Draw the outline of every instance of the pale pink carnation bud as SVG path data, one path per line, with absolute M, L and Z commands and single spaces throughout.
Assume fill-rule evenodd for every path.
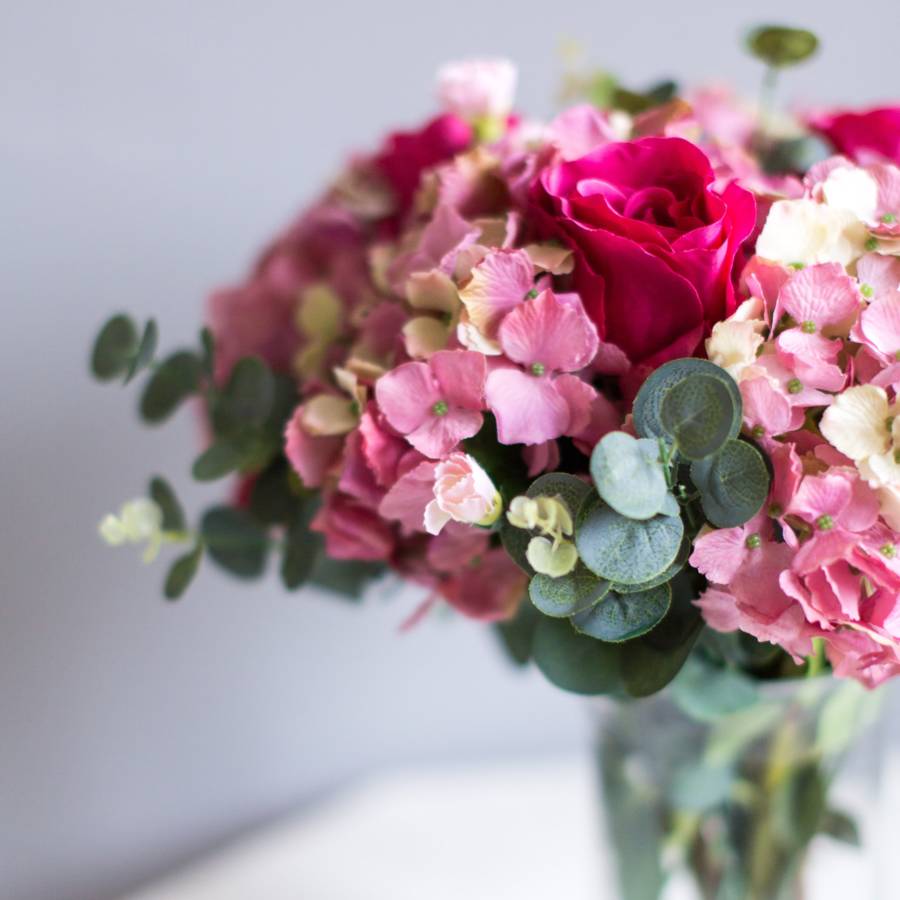
M 462 118 L 472 120 L 505 118 L 512 109 L 517 79 L 517 68 L 507 59 L 483 59 L 455 62 L 444 65 L 438 72 L 438 98 L 445 110 Z
M 446 523 L 451 520 L 468 524 L 490 525 L 496 520 L 502 509 L 502 502 L 499 493 L 488 475 L 475 459 L 465 453 L 455 452 L 435 466 L 434 498 L 427 506 L 425 512 L 425 527 L 430 534 L 438 534 Z

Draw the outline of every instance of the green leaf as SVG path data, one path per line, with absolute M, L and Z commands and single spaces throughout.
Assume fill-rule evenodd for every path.
M 738 412 L 729 436 L 733 438 L 739 434 L 741 425 L 740 412 L 742 408 L 741 396 L 737 385 L 727 372 L 709 361 L 692 358 L 685 358 L 670 361 L 654 371 L 643 384 L 635 399 L 633 413 L 635 428 L 639 436 L 649 438 L 657 438 L 662 437 L 671 440 L 671 436 L 661 420 L 661 409 L 663 400 L 669 391 L 688 377 L 699 374 L 721 379 L 731 395 L 734 407 Z
M 671 687 L 671 696 L 681 710 L 697 721 L 712 722 L 745 708 L 757 702 L 759 696 L 754 682 L 739 672 L 729 669 L 715 667 L 698 659 L 696 655 L 688 660 Z
M 629 585 L 617 584 L 612 584 L 611 589 L 620 594 L 626 594 L 646 591 L 671 581 L 684 567 L 692 551 L 693 547 L 689 537 L 685 533 L 677 555 L 673 563 L 656 576 L 644 582 Z
M 385 573 L 386 567 L 383 563 L 351 560 L 335 560 L 320 552 L 309 582 L 349 599 L 360 599 L 371 582 Z M 313 535 L 317 540 L 319 535 Z
M 209 379 L 213 379 L 215 368 L 215 340 L 212 332 L 207 326 L 201 330 L 200 337 L 202 352 L 202 364 L 204 372 Z
M 597 575 L 617 584 L 637 584 L 648 581 L 667 569 L 675 560 L 681 546 L 684 529 L 681 517 L 659 515 L 644 521 L 633 520 L 619 514 L 596 498 L 585 503 L 579 512 L 576 528 L 576 546 L 583 563 Z
M 578 613 L 572 617 L 573 626 L 582 634 L 607 642 L 622 642 L 631 640 L 648 632 L 662 620 L 668 611 L 671 600 L 671 589 L 667 583 L 643 592 L 622 595 L 609 591 L 604 598 L 590 608 Z
M 271 371 L 259 357 L 243 357 L 234 365 L 219 403 L 218 416 L 226 420 L 228 430 L 249 426 L 262 425 L 270 415 L 275 397 L 276 385 Z
M 777 836 L 785 847 L 799 850 L 807 844 L 821 827 L 825 812 L 827 785 L 823 772 L 815 761 L 806 761 L 788 770 L 787 776 L 775 792 L 772 804 L 773 808 L 772 819 Z
M 857 823 L 849 814 L 839 810 L 830 809 L 825 812 L 820 824 L 820 832 L 854 847 L 860 847 L 862 844 Z
M 714 765 L 704 762 L 697 762 L 678 771 L 672 783 L 669 794 L 669 800 L 676 809 L 686 811 L 703 812 L 725 803 L 731 796 L 735 778 L 733 771 L 729 768 Z
M 126 315 L 120 314 L 111 318 L 104 324 L 95 341 L 92 352 L 90 365 L 92 373 L 97 379 L 105 381 L 112 380 L 126 372 L 138 347 L 138 336 L 137 329 L 132 319 Z
M 742 525 L 759 512 L 768 495 L 770 479 L 769 472 L 762 454 L 750 444 L 739 440 L 729 440 L 717 454 L 711 457 L 693 462 L 691 469 L 691 478 L 700 491 L 703 511 L 710 522 L 721 529 Z
M 129 383 L 136 374 L 149 366 L 153 359 L 158 343 L 158 328 L 155 320 L 150 319 L 146 324 L 137 349 L 126 372 L 124 383 Z
M 160 508 L 162 512 L 162 530 L 168 532 L 182 532 L 186 530 L 186 522 L 183 510 L 174 491 L 166 480 L 161 477 L 157 476 L 151 480 L 148 492 L 150 497 Z
M 811 57 L 818 49 L 819 41 L 815 34 L 807 30 L 772 25 L 759 27 L 750 32 L 747 38 L 747 46 L 752 55 L 771 66 L 779 68 L 795 65 Z
M 696 373 L 684 379 L 670 389 L 663 397 L 660 409 L 660 419 L 668 434 L 673 438 L 676 448 L 681 455 L 692 460 L 702 459 L 718 451 L 732 435 L 735 418 L 739 422 L 742 414 L 740 406 L 736 407 L 731 393 L 722 378 Z
M 204 550 L 204 544 L 202 539 L 198 539 L 193 549 L 188 553 L 175 560 L 169 570 L 164 586 L 164 596 L 170 600 L 176 600 L 182 596 L 198 571 Z
M 254 518 L 265 525 L 287 525 L 294 519 L 299 507 L 308 495 L 302 488 L 298 488 L 290 467 L 284 458 L 280 458 L 262 472 L 254 481 L 250 496 L 249 509 Z
M 304 584 L 310 577 L 317 561 L 320 548 L 321 536 L 310 531 L 310 523 L 318 505 L 311 499 L 296 510 L 293 520 L 286 531 L 280 570 L 280 576 L 283 584 L 289 590 L 295 590 Z
M 206 542 L 209 554 L 215 562 L 230 573 L 243 578 L 253 578 L 263 573 L 269 544 L 266 532 L 244 509 L 221 506 L 209 509 L 202 519 L 201 532 Z
M 604 436 L 595 447 L 591 455 L 590 466 L 591 475 L 602 499 L 617 512 L 632 519 L 648 519 L 659 513 L 666 500 L 668 492 L 665 474 L 659 458 L 659 446 L 657 441 L 650 439 L 637 439 L 622 431 L 613 431 Z
M 527 548 L 532 536 L 529 531 L 515 527 L 504 517 L 499 529 L 500 539 L 503 547 L 512 560 L 526 573 L 530 576 L 536 574 L 527 559 Z
M 197 356 L 189 351 L 177 351 L 165 359 L 153 373 L 147 383 L 141 399 L 140 412 L 143 419 L 150 423 L 160 423 L 170 416 L 183 400 L 198 390 L 201 374 L 201 365 Z
M 528 497 L 548 496 L 557 497 L 565 503 L 574 519 L 585 498 L 591 493 L 591 486 L 584 481 L 570 474 L 562 472 L 554 472 L 542 475 L 535 480 L 528 488 L 526 493 Z
M 571 616 L 578 612 L 589 608 L 603 598 L 609 589 L 609 582 L 599 578 L 579 563 L 573 572 L 556 578 L 543 574 L 536 574 L 529 583 L 529 595 L 534 606 L 547 616 L 562 618 Z
M 575 693 L 591 695 L 600 694 L 618 694 L 621 689 L 619 670 L 620 645 L 603 643 L 577 633 L 568 620 L 545 617 L 541 617 L 536 626 L 533 645 L 533 657 L 537 666 L 549 681 L 562 689 Z
M 538 622 L 542 617 L 535 607 L 530 603 L 524 600 L 519 605 L 514 617 L 496 624 L 495 631 L 508 658 L 517 666 L 523 666 L 529 662 L 532 656 L 532 649 L 535 630 Z
M 196 458 L 192 467 L 192 476 L 199 481 L 209 481 L 216 480 L 230 474 L 240 467 L 243 459 L 240 449 L 228 441 L 220 440 L 215 442 Z

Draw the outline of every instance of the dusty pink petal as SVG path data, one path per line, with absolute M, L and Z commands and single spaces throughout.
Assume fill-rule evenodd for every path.
M 396 480 L 401 459 L 409 449 L 407 442 L 386 430 L 379 421 L 380 417 L 374 403 L 370 403 L 368 408 L 360 418 L 359 431 L 362 438 L 361 448 L 367 463 L 372 470 L 378 484 L 384 487 L 389 486 Z
M 458 576 L 443 583 L 439 589 L 444 599 L 460 612 L 467 616 L 484 621 L 497 621 L 512 617 L 527 590 L 527 577 L 501 547 L 486 552 L 470 566 L 465 568 Z
M 835 616 L 840 614 L 840 606 L 827 584 L 824 574 L 820 571 L 813 573 L 802 581 L 796 574 L 788 570 L 780 574 L 780 587 L 789 596 L 798 602 L 808 622 L 828 630 L 833 630 Z
M 741 382 L 740 389 L 744 404 L 743 414 L 745 422 L 750 429 L 761 428 L 766 436 L 773 437 L 780 435 L 799 427 L 803 421 L 803 413 L 801 409 L 792 406 L 786 394 L 776 389 L 766 377 L 760 377 Z
M 886 356 L 893 357 L 900 348 L 900 291 L 896 290 L 891 293 L 886 293 L 869 305 L 861 314 L 858 333 L 861 340 Z
M 506 314 L 525 302 L 526 294 L 532 289 L 534 280 L 534 268 L 530 258 L 524 250 L 493 250 L 473 269 L 471 281 L 460 291 L 460 298 L 466 308 L 470 320 L 486 338 L 495 339 L 500 324 Z
M 308 434 L 302 426 L 303 409 L 301 405 L 286 425 L 284 450 L 287 458 L 305 486 L 311 488 L 321 487 L 327 472 L 338 460 L 344 441 L 343 436 L 331 436 L 315 437 Z
M 732 632 L 740 629 L 743 618 L 734 597 L 726 591 L 713 588 L 708 588 L 694 603 L 701 611 L 708 626 L 719 632 Z
M 807 475 L 803 480 L 787 511 L 804 519 L 814 525 L 819 517 L 825 515 L 837 520 L 851 501 L 852 489 L 850 479 L 839 474 Z
M 876 492 L 861 478 L 854 472 L 851 478 L 852 492 L 850 502 L 843 512 L 839 520 L 840 526 L 852 532 L 861 532 L 866 531 L 876 524 L 880 510 L 880 503 Z
M 868 253 L 857 262 L 857 277 L 860 285 L 867 285 L 871 287 L 874 293 L 872 299 L 876 300 L 886 294 L 891 294 L 900 289 L 900 257 L 894 256 L 887 256 L 876 253 Z
M 840 528 L 834 528 L 828 531 L 816 531 L 813 537 L 801 546 L 791 564 L 791 568 L 799 575 L 804 576 L 822 567 L 843 559 L 847 559 L 851 557 L 857 540 L 856 536 Z
M 861 682 L 866 688 L 873 689 L 888 679 L 900 673 L 900 662 L 896 649 L 879 644 L 867 634 L 855 630 L 844 629 L 828 636 L 826 651 L 837 677 L 851 677 Z
M 559 395 L 563 397 L 568 406 L 570 418 L 566 433 L 568 435 L 579 435 L 587 430 L 591 426 L 594 409 L 594 402 L 598 395 L 596 390 L 590 385 L 576 376 L 569 374 L 563 374 L 555 377 L 553 383 L 554 387 Z
M 783 312 L 790 314 L 799 325 L 805 322 L 812 322 L 817 331 L 827 326 L 845 322 L 855 314 L 860 304 L 860 296 L 855 280 L 846 274 L 843 267 L 837 263 L 825 263 L 810 266 L 796 273 L 784 284 L 779 295 L 779 303 Z
M 594 361 L 594 369 L 598 374 L 617 375 L 625 375 L 631 368 L 631 363 L 626 354 L 618 347 L 611 343 L 600 341 L 598 345 L 598 351 Z
M 386 519 L 399 521 L 405 532 L 423 532 L 425 528 L 424 522 L 425 508 L 434 498 L 434 486 L 436 463 L 423 462 L 400 478 L 383 497 L 378 508 L 379 514 Z
M 570 409 L 567 401 L 556 388 L 551 378 L 531 376 L 516 368 L 495 368 L 488 376 L 485 392 L 488 405 L 497 419 L 498 440 L 504 444 L 540 444 L 566 434 L 570 424 Z
M 481 410 L 484 405 L 483 399 L 486 374 L 486 361 L 484 355 L 478 352 L 461 350 L 448 350 L 434 353 L 429 360 L 429 365 L 439 389 L 440 398 L 451 406 L 469 410 Z
M 560 456 L 558 445 L 556 441 L 548 441 L 542 444 L 524 446 L 522 455 L 526 465 L 528 477 L 534 477 L 546 471 L 553 471 L 559 466 Z
M 433 406 L 441 397 L 436 383 L 428 364 L 421 362 L 411 362 L 403 364 L 379 378 L 375 386 L 375 394 L 378 405 L 390 425 L 401 433 L 407 433 L 420 426 L 430 413 Z
M 876 213 L 876 221 L 869 225 L 873 233 L 886 237 L 893 237 L 900 236 L 900 169 L 895 165 L 875 163 L 867 168 L 868 173 L 873 177 L 878 187 L 878 199 Z
M 559 115 L 549 124 L 547 137 L 548 142 L 555 146 L 563 160 L 574 160 L 584 156 L 594 149 L 618 139 L 609 123 L 608 116 L 591 104 L 581 104 L 570 108 Z
M 355 500 L 340 493 L 329 495 L 310 525 L 311 530 L 324 534 L 327 554 L 334 559 L 346 559 L 379 561 L 387 559 L 393 550 L 394 538 L 390 525 L 376 512 L 361 505 Z
M 793 368 L 788 366 L 777 353 L 766 353 L 758 358 L 754 367 L 763 370 L 775 387 L 788 398 L 792 406 L 805 408 L 812 406 L 828 406 L 832 400 L 831 394 L 802 383 L 800 391 L 792 393 L 788 391 L 788 386 L 795 388 L 798 377 Z M 784 353 L 780 355 L 786 359 L 788 355 Z
M 542 366 L 544 372 L 558 371 L 575 372 L 588 365 L 596 354 L 599 342 L 596 327 L 587 316 L 580 302 L 572 297 L 564 299 L 547 290 L 534 299 L 518 307 L 503 320 L 499 332 L 500 344 L 507 357 L 527 367 Z
M 734 528 L 714 530 L 700 536 L 695 540 L 693 552 L 689 560 L 690 565 L 706 576 L 710 582 L 727 586 L 744 563 L 748 553 L 752 552 L 746 545 L 747 533 L 743 527 Z
M 483 415 L 479 412 L 452 407 L 444 416 L 432 413 L 426 416 L 422 424 L 407 435 L 408 442 L 424 455 L 433 459 L 440 459 L 455 449 L 460 441 L 473 436 L 480 430 L 483 422 Z
M 827 566 L 823 570 L 831 588 L 840 606 L 843 617 L 855 621 L 860 619 L 859 605 L 861 586 L 859 575 L 852 571 L 847 561 L 841 560 Z
M 615 405 L 602 393 L 595 392 L 590 408 L 590 417 L 586 427 L 577 431 L 573 429 L 571 434 L 580 450 L 589 456 L 598 441 L 609 432 L 622 428 L 623 416 L 621 410 Z
M 768 311 L 770 321 L 774 321 L 771 314 L 775 308 L 781 289 L 791 276 L 791 270 L 786 268 L 779 264 L 765 260 L 760 257 L 754 256 L 743 270 L 741 277 L 742 282 L 748 294 L 753 297 L 757 297 L 763 300 Z
M 374 475 L 365 458 L 362 448 L 363 439 L 357 428 L 347 435 L 338 487 L 340 491 L 356 499 L 365 506 L 376 509 L 385 491 L 377 482 Z
M 802 465 L 793 444 L 781 444 L 769 454 L 773 469 L 773 478 L 771 496 L 771 502 L 777 505 L 783 511 L 788 509 L 800 483 L 803 474 Z
M 459 572 L 462 561 L 477 559 L 488 550 L 490 538 L 486 530 L 451 521 L 443 527 L 440 533 L 432 538 L 428 543 L 427 556 L 428 564 L 438 572 L 453 574 Z
M 811 334 L 804 333 L 800 328 L 791 328 L 781 333 L 776 340 L 776 348 L 779 360 L 792 370 L 803 385 L 817 390 L 830 391 L 840 391 L 847 380 L 837 361 L 842 345 L 839 340 L 830 340 L 817 333 Z

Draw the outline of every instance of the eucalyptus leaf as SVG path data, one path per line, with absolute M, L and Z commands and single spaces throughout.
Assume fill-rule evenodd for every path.
M 841 810 L 827 809 L 820 823 L 820 832 L 829 835 L 835 839 L 854 847 L 861 847 L 861 841 L 859 829 L 853 817 Z
M 578 612 L 589 608 L 603 598 L 609 590 L 609 582 L 599 578 L 579 563 L 572 573 L 555 578 L 539 573 L 532 578 L 529 584 L 529 596 L 535 607 L 547 616 L 562 618 L 571 616 Z
M 621 681 L 619 670 L 620 645 L 604 643 L 577 633 L 568 620 L 542 616 L 536 624 L 533 642 L 533 657 L 537 666 L 549 681 L 562 689 L 575 693 L 591 695 L 602 694 L 618 695 L 621 691 Z
M 153 373 L 147 382 L 140 403 L 140 412 L 143 419 L 150 423 L 160 423 L 170 416 L 183 400 L 198 390 L 201 374 L 201 364 L 196 354 L 189 351 L 177 351 L 165 359 Z
M 265 530 L 243 509 L 224 506 L 209 509 L 202 518 L 201 532 L 205 540 L 210 557 L 219 565 L 232 574 L 244 578 L 253 578 L 263 574 L 269 543 Z
M 691 477 L 700 492 L 703 511 L 710 522 L 721 529 L 742 525 L 759 512 L 768 495 L 770 480 L 769 472 L 762 454 L 749 443 L 738 440 L 729 440 L 716 455 L 694 462 L 691 467 Z
M 646 581 L 635 584 L 622 584 L 614 583 L 610 588 L 620 594 L 632 593 L 646 591 L 670 581 L 684 568 L 693 549 L 692 543 L 687 534 L 682 537 L 681 545 L 674 561 L 664 570 L 656 576 Z
M 659 459 L 660 449 L 657 441 L 650 439 L 637 439 L 625 432 L 615 431 L 607 434 L 595 446 L 591 455 L 590 466 L 591 475 L 602 499 L 617 512 L 632 519 L 648 519 L 659 513 L 667 498 L 668 492 L 664 469 Z
M 183 595 L 198 571 L 204 550 L 204 544 L 202 539 L 198 539 L 191 551 L 175 560 L 169 570 L 164 586 L 164 596 L 170 600 L 177 600 Z
M 204 327 L 200 333 L 200 339 L 202 351 L 202 363 L 204 371 L 207 377 L 212 379 L 215 372 L 215 340 L 213 334 L 209 327 Z
M 503 547 L 512 560 L 526 573 L 532 577 L 535 573 L 527 558 L 527 548 L 533 535 L 529 531 L 515 527 L 504 517 L 499 529 L 500 539 Z
M 151 363 L 157 348 L 158 340 L 158 328 L 155 320 L 150 319 L 146 324 L 136 351 L 129 365 L 125 375 L 125 383 L 130 382 L 136 374 L 148 367 Z
M 675 560 L 681 546 L 684 529 L 681 517 L 658 515 L 651 519 L 640 521 L 627 518 L 604 504 L 597 498 L 584 503 L 579 513 L 576 528 L 576 545 L 583 563 L 597 575 L 617 584 L 638 584 L 648 581 L 666 570 Z
M 216 480 L 232 473 L 241 467 L 242 455 L 240 449 L 230 442 L 223 440 L 218 440 L 209 446 L 194 462 L 192 468 L 192 476 L 199 481 L 209 481 Z
M 590 608 L 577 613 L 572 618 L 572 623 L 578 632 L 602 641 L 618 643 L 631 640 L 648 632 L 663 619 L 669 608 L 672 594 L 668 584 L 663 584 L 643 592 L 624 594 L 609 592 Z
M 320 547 L 320 536 L 310 531 L 309 526 L 317 504 L 310 499 L 296 510 L 294 518 L 287 529 L 285 534 L 280 573 L 282 583 L 289 590 L 295 590 L 304 584 L 312 574 Z
M 696 654 L 688 660 L 671 687 L 671 696 L 681 710 L 697 721 L 713 722 L 756 703 L 759 697 L 755 683 L 739 672 L 731 669 L 716 667 L 700 660 Z
M 633 410 L 634 425 L 639 436 L 649 438 L 664 438 L 671 441 L 671 436 L 661 420 L 661 409 L 664 398 L 671 389 L 688 377 L 699 374 L 720 379 L 726 385 L 738 414 L 732 425 L 729 436 L 733 438 L 740 434 L 742 401 L 738 386 L 725 370 L 706 360 L 691 358 L 673 360 L 656 369 L 647 379 L 641 387 L 635 399 Z
M 754 29 L 747 37 L 747 47 L 754 56 L 771 66 L 781 68 L 795 65 L 811 57 L 818 49 L 819 41 L 815 34 L 809 30 L 770 25 Z
M 591 492 L 590 484 L 570 474 L 562 472 L 553 472 L 539 476 L 529 487 L 526 492 L 527 496 L 532 498 L 542 496 L 558 497 L 566 504 L 574 521 L 576 514 L 586 498 Z
M 693 460 L 702 459 L 718 451 L 732 435 L 735 421 L 740 422 L 741 406 L 736 407 L 731 393 L 722 378 L 696 373 L 675 384 L 663 397 L 660 409 L 660 419 L 664 428 L 674 441 L 677 450 L 683 457 Z
M 677 772 L 670 788 L 669 797 L 671 803 L 678 810 L 701 812 L 715 808 L 728 800 L 731 795 L 735 779 L 734 773 L 730 768 L 714 765 L 704 762 L 698 762 L 682 769 Z
M 183 532 L 186 528 L 186 522 L 183 510 L 173 489 L 165 479 L 157 476 L 151 480 L 148 492 L 150 497 L 159 507 L 162 513 L 162 530 L 168 532 Z
M 109 319 L 102 327 L 95 341 L 92 352 L 90 365 L 92 373 L 97 379 L 105 381 L 111 380 L 127 372 L 129 366 L 137 350 L 139 341 L 137 329 L 132 319 L 125 314 L 118 314 Z
M 263 424 L 270 414 L 275 398 L 275 381 L 272 373 L 266 364 L 258 357 L 252 356 L 239 359 L 232 370 L 220 401 L 219 415 L 226 418 L 230 429 Z
M 543 617 L 535 607 L 529 602 L 520 602 L 515 615 L 510 619 L 505 620 L 496 624 L 495 631 L 509 660 L 516 666 L 524 666 L 531 660 L 534 635 L 538 622 Z

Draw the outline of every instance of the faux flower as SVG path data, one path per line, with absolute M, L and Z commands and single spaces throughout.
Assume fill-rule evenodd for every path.
M 376 381 L 375 392 L 377 403 L 388 424 L 407 439 L 410 444 L 426 456 L 439 460 L 451 452 L 461 440 L 475 435 L 482 426 L 486 369 L 485 359 L 482 354 L 470 351 L 441 351 L 432 355 L 427 362 L 413 362 L 402 364 Z
M 900 106 L 883 106 L 861 111 L 834 111 L 817 115 L 811 118 L 810 125 L 819 133 L 828 139 L 837 151 L 861 163 L 885 160 L 900 165 Z
M 449 63 L 440 68 L 437 75 L 439 100 L 447 112 L 470 121 L 499 120 L 505 118 L 512 109 L 517 80 L 517 70 L 513 63 L 505 59 L 476 59 L 459 62 Z
M 576 284 L 590 318 L 597 324 L 601 339 L 614 343 L 634 362 L 657 363 L 694 353 L 712 326 L 736 309 L 733 279 L 738 252 L 755 227 L 756 214 L 753 196 L 735 183 L 719 191 L 714 187 L 715 175 L 709 160 L 700 149 L 682 139 L 650 137 L 626 143 L 611 143 L 579 159 L 554 165 L 542 174 L 534 199 L 550 230 L 576 250 Z
M 427 505 L 424 516 L 425 528 L 431 534 L 438 534 L 447 522 L 453 520 L 461 523 L 487 526 L 496 521 L 502 510 L 502 501 L 499 493 L 488 475 L 475 459 L 467 454 L 456 452 L 437 464 L 434 473 L 433 498 Z
M 97 529 L 101 537 L 109 546 L 120 546 L 126 544 L 147 544 L 142 558 L 146 564 L 150 562 L 157 556 L 163 540 L 162 524 L 163 518 L 162 510 L 153 500 L 146 498 L 137 498 L 123 504 L 118 515 L 108 513 L 101 521 Z
M 517 307 L 504 318 L 498 333 L 498 340 L 506 358 L 517 365 L 499 365 L 490 371 L 485 387 L 486 400 L 497 419 L 498 436 L 501 443 L 540 444 L 566 434 L 574 434 L 588 426 L 595 390 L 572 374 L 589 365 L 597 352 L 598 344 L 596 329 L 585 313 L 577 298 L 561 297 L 546 291 Z

